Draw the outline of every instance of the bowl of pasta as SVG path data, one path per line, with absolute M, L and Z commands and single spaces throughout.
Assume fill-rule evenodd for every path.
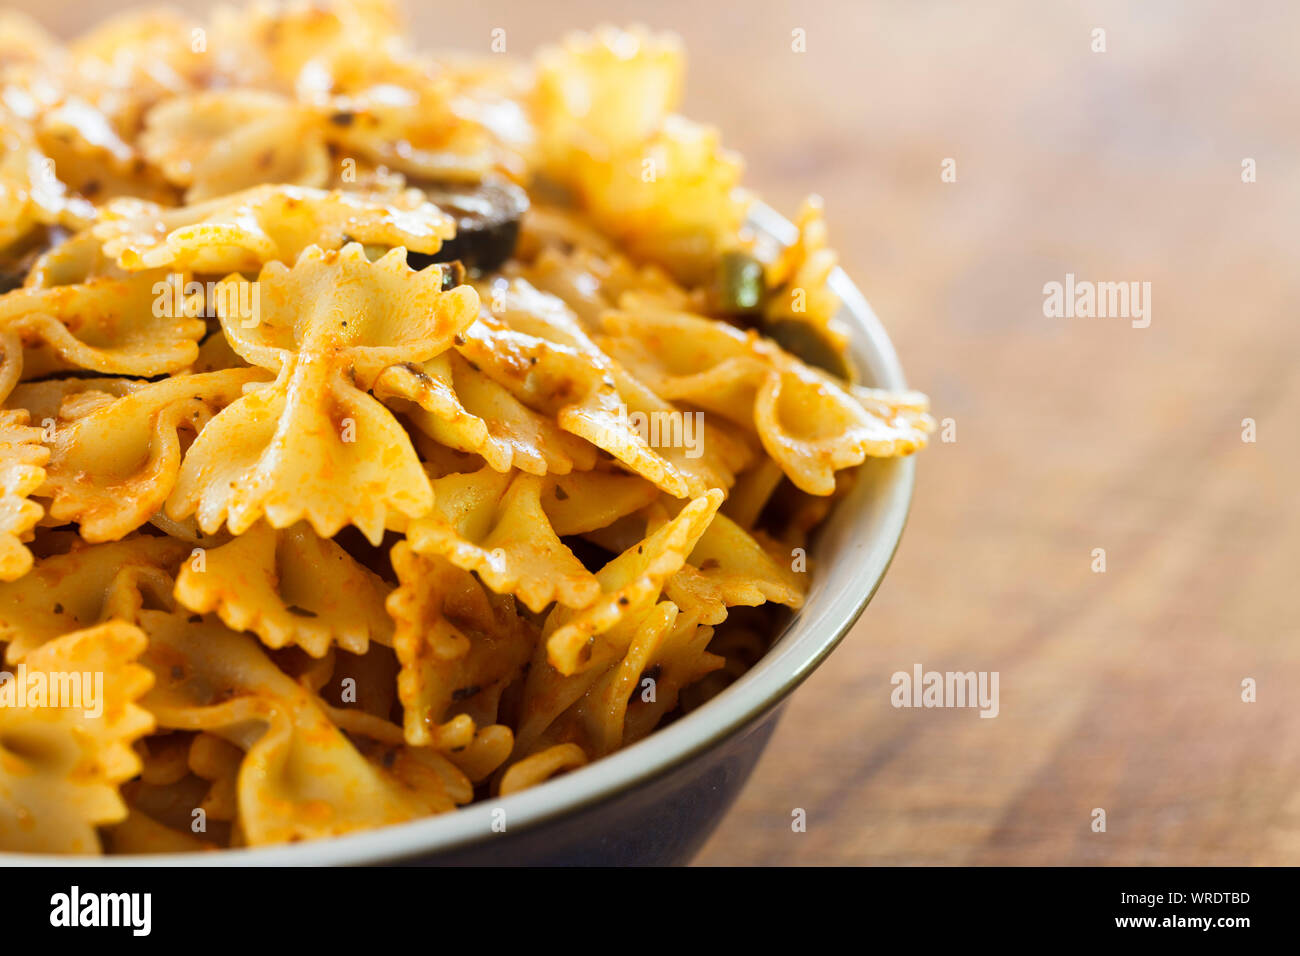
M 219 10 L 206 22 L 155 11 L 116 19 L 65 45 L 15 14 L 0 14 L 0 494 L 0 857 L 6 863 L 340 864 L 665 863 L 688 861 L 741 790 L 789 695 L 845 635 L 883 579 L 908 515 L 915 453 L 933 428 L 924 395 L 908 390 L 888 336 L 829 248 L 820 202 L 810 199 L 793 224 L 756 200 L 714 130 L 674 114 L 684 63 L 678 39 L 638 28 L 575 34 L 524 63 L 430 57 L 410 49 L 388 4 L 357 2 Z

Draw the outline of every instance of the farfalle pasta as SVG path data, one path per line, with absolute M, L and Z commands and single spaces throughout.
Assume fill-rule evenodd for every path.
M 0 16 L 0 537 L 0 850 L 46 853 L 206 852 L 324 838 L 397 823 L 516 793 L 630 745 L 714 694 L 749 667 L 808 592 L 807 539 L 861 464 L 922 449 L 933 426 L 923 395 L 871 389 L 853 379 L 830 277 L 836 265 L 819 202 L 803 207 L 796 243 L 784 250 L 749 230 L 741 164 L 711 129 L 675 115 L 685 73 L 680 41 L 636 28 L 571 36 L 526 64 L 426 58 L 404 44 L 398 14 L 381 0 L 221 9 L 204 23 L 160 12 L 119 19 L 64 47 L 14 13 Z

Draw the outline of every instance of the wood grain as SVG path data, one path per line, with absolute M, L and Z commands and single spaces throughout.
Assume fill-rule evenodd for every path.
M 1300 92 L 1294 60 L 1300 8 L 1288 4 L 1112 3 L 1048 4 L 707 3 L 661 0 L 652 6 L 610 1 L 551 4 L 442 2 L 413 11 L 413 33 L 423 41 L 486 51 L 491 28 L 505 27 L 511 52 L 522 54 L 574 27 L 639 20 L 681 32 L 693 57 L 685 112 L 716 124 L 748 161 L 748 183 L 789 214 L 806 192 L 821 192 L 843 261 L 887 323 L 913 384 L 930 393 L 938 416 L 955 420 L 957 440 L 925 451 L 910 525 L 889 578 L 848 641 L 796 696 L 751 784 L 697 860 L 702 864 L 906 864 L 929 863 L 1272 864 L 1300 863 L 1300 637 L 1298 476 L 1300 245 Z M 893 709 L 888 676 L 919 662 L 929 669 L 999 671 L 1002 712 L 991 721 L 962 710 Z M 1122 319 L 1045 319 L 1041 287 L 1070 273 L 1090 280 L 1151 282 L 1152 324 L 1138 330 Z M 65 35 L 97 17 L 87 6 L 18 1 Z M 1241 702 L 1241 681 L 1258 681 L 1258 703 Z M 1107 833 L 1089 829 L 1094 807 L 1107 809 Z M 790 51 L 792 29 L 807 31 L 807 53 Z M 791 832 L 793 808 L 807 810 L 807 833 Z M 1257 421 L 1258 442 L 1242 443 L 1242 419 Z M 956 159 L 957 182 L 940 181 L 943 158 Z M 1092 573 L 1092 549 L 1106 549 L 1107 572 Z M 1245 157 L 1256 160 L 1258 182 L 1241 182 Z M 1107 52 L 1090 50 L 1095 27 L 1106 29 Z

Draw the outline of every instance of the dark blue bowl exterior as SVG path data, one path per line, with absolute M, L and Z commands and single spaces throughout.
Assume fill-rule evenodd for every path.
M 771 736 L 784 707 L 784 701 L 728 737 L 717 742 L 655 778 L 629 786 L 595 804 L 588 804 L 519 831 L 507 830 L 488 840 L 434 854 L 390 862 L 406 865 L 452 866 L 507 865 L 560 866 L 570 865 L 603 866 L 673 865 L 688 863 L 722 819 L 745 784 Z

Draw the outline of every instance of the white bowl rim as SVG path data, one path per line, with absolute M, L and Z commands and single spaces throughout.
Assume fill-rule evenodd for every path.
M 396 862 L 458 848 L 500 835 L 492 829 L 497 809 L 505 811 L 508 833 L 515 833 L 578 810 L 668 771 L 750 724 L 787 697 L 838 644 L 868 604 L 888 569 L 906 522 L 916 472 L 912 457 L 876 462 L 876 480 L 858 482 L 850 497 L 863 498 L 870 483 L 870 534 L 854 540 L 850 587 L 842 583 L 817 606 L 811 598 L 767 653 L 749 671 L 713 699 L 637 743 L 572 772 L 516 794 L 472 803 L 449 813 L 343 836 L 280 846 L 189 853 L 107 856 L 0 853 L 0 866 L 320 866 Z M 843 271 L 836 269 L 829 282 L 842 301 L 840 316 L 852 329 L 851 355 L 859 370 L 876 386 L 892 389 L 907 388 L 893 345 L 866 299 Z M 795 225 L 763 203 L 755 203 L 749 219 L 757 231 L 788 245 L 797 235 Z M 843 535 L 853 533 L 842 525 L 834 530 Z

